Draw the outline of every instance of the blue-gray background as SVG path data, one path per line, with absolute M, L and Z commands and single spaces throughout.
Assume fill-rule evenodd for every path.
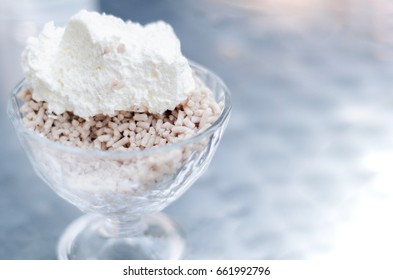
M 392 256 L 393 172 L 393 33 L 392 24 L 393 2 L 386 0 L 222 0 L 182 1 L 102 0 L 95 6 L 98 10 L 143 23 L 162 19 L 170 23 L 181 41 L 183 53 L 189 58 L 206 66 L 221 76 L 233 93 L 233 115 L 219 149 L 209 169 L 186 194 L 164 211 L 184 227 L 189 244 L 186 259 L 254 259 L 387 258 Z M 37 32 L 48 19 L 63 22 L 83 5 L 92 8 L 95 1 L 22 1 L 12 4 L 5 0 L 0 0 L 0 136 L 0 259 L 54 259 L 57 239 L 67 225 L 82 213 L 55 195 L 35 174 L 16 138 L 5 111 L 8 94 L 13 84 L 22 78 L 19 63 L 19 56 L 26 36 Z

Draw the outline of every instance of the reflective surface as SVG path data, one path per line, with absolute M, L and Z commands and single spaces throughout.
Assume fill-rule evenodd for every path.
M 143 23 L 159 19 L 170 21 L 181 40 L 184 55 L 216 71 L 228 85 L 232 93 L 234 108 L 230 122 L 216 155 L 209 169 L 194 186 L 165 211 L 183 226 L 189 241 L 187 259 L 238 259 L 259 258 L 269 259 L 362 258 L 389 258 L 393 249 L 392 233 L 393 223 L 393 174 L 390 169 L 393 164 L 393 59 L 391 15 L 393 6 L 389 1 L 318 0 L 171 1 L 102 1 L 101 9 Z M 80 215 L 76 209 L 56 197 L 34 174 L 5 116 L 2 102 L 0 125 L 4 143 L 0 148 L 0 259 L 38 259 L 55 258 L 57 238 L 69 222 Z

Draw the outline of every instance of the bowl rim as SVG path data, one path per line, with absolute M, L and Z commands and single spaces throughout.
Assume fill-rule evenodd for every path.
M 23 124 L 22 115 L 19 111 L 20 105 L 19 107 L 16 94 L 17 95 L 25 85 L 25 79 L 21 80 L 13 89 L 7 105 L 7 113 L 13 124 L 13 125 L 20 135 L 19 136 L 31 138 L 48 146 L 48 148 L 66 153 L 90 156 L 91 157 L 127 157 L 138 156 L 166 152 L 192 144 L 213 133 L 220 127 L 224 125 L 229 117 L 232 109 L 231 96 L 229 89 L 219 76 L 207 68 L 193 61 L 189 60 L 190 67 L 194 70 L 201 71 L 209 74 L 222 88 L 224 92 L 224 106 L 222 111 L 217 120 L 213 124 L 203 131 L 196 134 L 191 137 L 175 143 L 169 143 L 163 146 L 152 147 L 141 150 L 119 150 L 115 151 L 111 150 L 105 150 L 89 149 L 68 145 L 58 142 L 51 141 L 44 136 L 29 129 Z

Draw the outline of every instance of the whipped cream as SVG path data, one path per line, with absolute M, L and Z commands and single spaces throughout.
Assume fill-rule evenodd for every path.
M 167 110 L 172 110 L 179 104 L 186 99 L 195 86 L 192 71 L 187 60 L 182 54 L 180 48 L 180 43 L 171 26 L 161 21 L 148 24 L 144 26 L 137 23 L 127 22 L 113 16 L 83 10 L 71 18 L 65 28 L 54 26 L 53 22 L 47 23 L 39 36 L 30 38 L 22 55 L 22 64 L 26 79 L 33 91 L 33 98 L 38 101 L 46 101 L 48 105 L 48 110 L 57 114 L 70 111 L 81 117 L 86 118 L 99 114 L 112 115 L 118 110 L 157 113 L 162 113 Z

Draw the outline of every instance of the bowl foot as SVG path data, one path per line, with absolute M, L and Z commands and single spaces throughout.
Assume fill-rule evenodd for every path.
M 80 259 L 134 260 L 141 259 L 179 259 L 183 257 L 185 246 L 185 240 L 182 233 L 169 217 L 162 213 L 157 213 L 145 216 L 142 220 L 144 226 L 142 231 L 134 233 L 129 236 L 125 235 L 108 234 L 105 230 L 106 217 L 94 214 L 86 214 L 76 220 L 67 227 L 60 240 L 58 246 L 58 258 L 63 260 Z

